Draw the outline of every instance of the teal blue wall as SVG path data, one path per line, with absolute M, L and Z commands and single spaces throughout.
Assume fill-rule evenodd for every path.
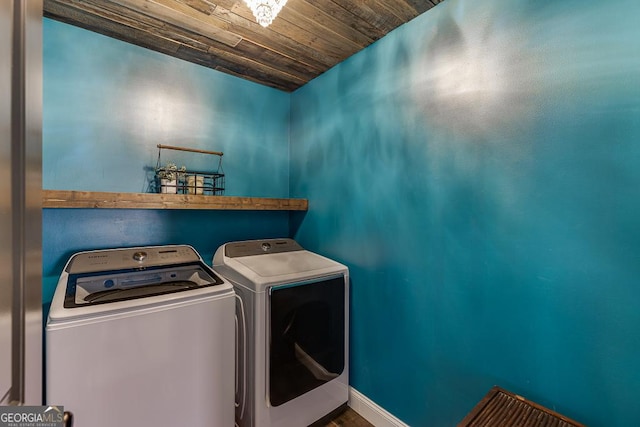
M 518 0 L 448 0 L 290 95 L 52 21 L 44 21 L 44 188 L 59 189 L 145 192 L 148 170 L 156 164 L 157 142 L 223 151 L 228 195 L 309 197 L 311 210 L 290 223 L 288 213 L 240 212 L 46 209 L 43 214 L 44 303 L 48 302 L 62 265 L 73 252 L 89 248 L 172 243 L 192 243 L 208 261 L 219 243 L 236 239 L 283 236 L 299 225 L 295 237 L 306 247 L 345 262 L 352 271 L 351 385 L 412 426 L 453 426 L 496 383 L 593 426 L 635 426 L 640 418 L 636 399 L 640 394 L 640 287 L 640 198 L 640 84 L 640 4 L 632 0 L 539 2 Z M 178 164 L 194 160 L 175 158 Z
M 223 163 L 226 180 L 226 195 L 273 197 L 288 197 L 289 133 L 290 94 L 253 83 L 59 22 L 44 19 L 44 37 L 43 186 L 48 189 L 130 192 L 146 191 L 151 169 L 155 168 L 158 154 L 157 144 L 173 145 L 224 152 Z M 217 157 L 163 150 L 161 159 L 194 169 L 203 168 L 210 170 L 217 166 Z
M 45 18 L 44 22 L 43 133 L 43 188 L 48 189 L 130 192 L 145 192 L 158 156 L 157 144 L 175 145 L 224 152 L 223 163 L 226 176 L 226 195 L 273 197 L 289 197 L 289 94 L 259 85 Z M 63 209 L 45 209 L 43 213 L 43 303 L 50 302 L 58 276 L 66 260 L 78 250 L 140 245 L 182 243 L 194 245 L 208 263 L 218 245 L 230 240 L 285 236 L 289 234 L 288 212 L 182 211 Z M 163 150 L 162 159 L 195 169 L 211 170 L 217 166 L 217 157 Z
M 411 426 L 454 426 L 495 383 L 592 426 L 636 426 L 640 421 L 640 195 L 640 5 L 636 0 L 594 1 L 448 0 L 296 91 L 291 98 L 291 196 L 308 197 L 311 208 L 295 236 L 302 245 L 347 263 L 352 272 L 351 385 Z

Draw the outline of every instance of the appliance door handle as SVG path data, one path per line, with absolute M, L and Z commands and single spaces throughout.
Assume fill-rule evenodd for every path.
M 241 338 L 243 343 L 242 348 L 242 363 L 236 363 L 236 393 L 237 395 L 239 382 L 238 380 L 240 365 L 242 365 L 242 378 L 241 393 L 242 397 L 239 403 L 235 401 L 235 406 L 241 408 L 239 419 L 242 419 L 244 414 L 246 400 L 247 378 L 247 341 L 246 320 L 243 302 L 239 295 L 235 294 L 238 304 L 239 310 L 236 310 L 236 314 L 235 318 L 236 324 L 236 334 L 235 338 L 236 342 L 236 349 L 239 349 L 240 340 Z M 236 354 L 236 360 L 238 361 L 239 354 Z M 240 332 L 240 324 L 242 327 L 242 332 Z

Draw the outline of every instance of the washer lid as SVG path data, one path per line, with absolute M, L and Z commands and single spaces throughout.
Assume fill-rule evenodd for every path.
M 328 259 L 311 252 L 304 250 L 299 251 L 268 254 L 235 258 L 236 261 L 245 266 L 261 277 L 272 277 L 291 274 L 298 274 L 335 267 L 336 263 Z
M 162 267 L 152 267 L 142 270 L 132 270 L 98 273 L 72 274 L 68 278 L 64 304 L 64 308 L 73 308 L 91 305 L 109 303 L 166 294 L 222 284 L 222 280 L 203 266 L 200 262 L 190 264 Z
M 141 247 L 80 252 L 72 256 L 65 267 L 58 281 L 49 313 L 48 326 L 60 322 L 83 320 L 100 316 L 123 315 L 134 310 L 153 310 L 177 304 L 196 302 L 233 295 L 232 286 L 205 264 L 194 248 L 184 245 Z

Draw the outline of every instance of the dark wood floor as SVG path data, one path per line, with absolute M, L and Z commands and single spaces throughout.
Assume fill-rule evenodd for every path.
M 351 408 L 347 408 L 347 410 L 324 426 L 327 427 L 375 427 Z

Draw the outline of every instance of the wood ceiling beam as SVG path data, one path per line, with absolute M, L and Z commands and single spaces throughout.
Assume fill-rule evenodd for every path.
M 374 26 L 382 31 L 383 35 L 398 27 L 400 25 L 402 25 L 403 21 L 393 14 L 389 14 L 387 9 L 378 0 L 363 0 L 359 1 L 341 0 L 332 0 L 336 3 L 360 18 L 370 23 Z
M 182 59 L 286 91 L 292 91 L 379 39 L 398 26 L 431 8 L 444 0 L 290 0 L 270 27 L 264 28 L 258 24 L 246 4 L 240 0 L 44 0 L 45 16 Z
M 204 14 L 182 3 L 172 0 L 109 0 L 113 3 L 119 5 L 178 27 L 180 27 L 227 45 L 234 48 L 243 38 L 239 35 L 221 28 L 225 22 L 220 22 L 215 16 Z
M 243 41 L 242 50 L 236 50 L 196 34 L 189 34 L 177 27 L 136 15 L 136 19 L 131 19 L 132 11 L 125 13 L 120 10 L 113 11 L 107 6 L 108 2 L 99 0 L 100 8 L 95 7 L 94 0 L 48 0 L 45 16 L 78 26 L 140 46 L 154 49 L 166 54 L 186 60 L 198 59 L 197 63 L 214 69 L 232 70 L 234 75 L 251 72 L 254 79 L 265 79 L 268 75 L 271 81 L 270 86 L 289 91 L 298 87 L 319 74 L 318 70 L 311 68 L 271 51 L 266 50 L 247 41 Z M 259 56 L 264 64 L 249 59 Z M 122 6 L 112 3 L 111 8 L 122 8 Z M 191 50 L 202 51 L 198 55 Z M 289 80 L 295 84 L 283 84 Z M 256 68 L 252 73 L 250 65 Z
M 431 0 L 404 0 L 409 4 L 415 9 L 418 14 L 422 14 L 436 5 L 438 3 Z

